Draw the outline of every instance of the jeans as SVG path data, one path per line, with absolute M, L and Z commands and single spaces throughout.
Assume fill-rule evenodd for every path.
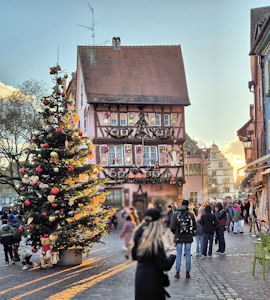
M 186 272 L 190 272 L 191 268 L 191 243 L 187 243 L 183 244 L 184 243 L 179 243 L 177 244 L 176 245 L 177 254 L 176 263 L 176 272 L 180 272 L 181 265 L 182 251 L 183 245 L 185 245 L 185 250 L 184 248 L 186 260 Z
M 237 233 L 237 230 L 239 224 L 239 231 L 242 232 L 243 232 L 243 230 L 244 220 L 239 220 L 238 222 L 234 222 L 234 231 L 233 229 L 234 233 Z
M 208 249 L 208 255 L 211 256 L 212 254 L 213 244 L 214 234 L 203 234 L 203 248 L 202 255 L 207 256 L 207 247 Z M 208 240 L 209 242 L 209 249 L 208 246 Z
M 220 228 L 216 229 L 216 233 L 218 242 L 219 244 L 218 249 L 217 251 L 221 253 L 224 253 L 225 251 L 225 242 L 224 233 L 225 229 L 222 225 Z
M 203 244 L 203 235 L 196 235 L 196 254 L 202 254 Z
M 231 224 L 232 223 L 233 223 L 232 219 L 229 219 L 229 221 L 227 225 L 227 232 L 230 232 Z M 233 226 L 232 227 L 233 229 Z
M 9 260 L 8 254 L 10 257 L 12 261 L 13 259 L 12 245 L 3 245 L 4 248 L 5 260 L 8 264 Z

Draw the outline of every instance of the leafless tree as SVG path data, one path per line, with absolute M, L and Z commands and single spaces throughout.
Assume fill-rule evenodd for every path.
M 24 82 L 20 87 L 18 91 L 13 92 L 10 96 L 0 99 L 0 184 L 10 186 L 17 192 L 16 181 L 20 180 L 19 171 L 23 162 L 28 161 L 28 155 L 26 149 L 33 136 L 34 131 L 39 129 L 40 125 L 40 118 L 38 112 L 38 108 L 41 98 L 45 93 L 44 84 L 35 80 L 30 80 Z

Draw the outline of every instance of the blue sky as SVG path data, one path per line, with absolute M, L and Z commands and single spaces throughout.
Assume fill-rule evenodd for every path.
M 113 0 L 90 0 L 95 10 L 96 26 L 96 44 L 102 44 L 109 39 L 110 46 L 112 36 L 119 35 L 124 45 L 181 44 L 186 72 L 189 94 L 192 105 L 186 109 L 186 131 L 196 139 L 205 141 L 208 146 L 214 141 L 220 145 L 224 145 L 236 137 L 236 132 L 249 118 L 249 105 L 253 100 L 252 95 L 248 89 L 247 84 L 250 78 L 249 56 L 250 8 L 270 5 L 269 1 L 245 0 Z M 76 45 L 88 45 L 91 41 L 89 31 L 76 24 L 90 25 L 90 16 L 87 0 L 0 0 L 0 81 L 8 85 L 17 86 L 27 79 L 33 78 L 46 81 L 50 85 L 48 68 L 56 63 L 58 45 L 60 49 L 60 63 L 69 74 L 76 69 Z

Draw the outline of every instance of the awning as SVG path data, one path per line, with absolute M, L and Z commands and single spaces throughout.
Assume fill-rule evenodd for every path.
M 240 170 L 248 168 L 262 162 L 264 162 L 268 160 L 270 160 L 270 154 L 268 154 L 250 163 L 245 166 L 238 169 L 237 171 L 241 171 Z M 266 165 L 265 167 L 267 167 Z
M 270 168 L 267 169 L 261 173 L 263 175 L 270 174 Z

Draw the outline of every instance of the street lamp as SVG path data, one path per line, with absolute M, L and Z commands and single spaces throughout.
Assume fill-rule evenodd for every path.
M 250 138 L 246 137 L 245 138 L 244 137 L 242 141 L 243 143 L 245 148 L 249 149 L 252 148 L 252 140 Z

